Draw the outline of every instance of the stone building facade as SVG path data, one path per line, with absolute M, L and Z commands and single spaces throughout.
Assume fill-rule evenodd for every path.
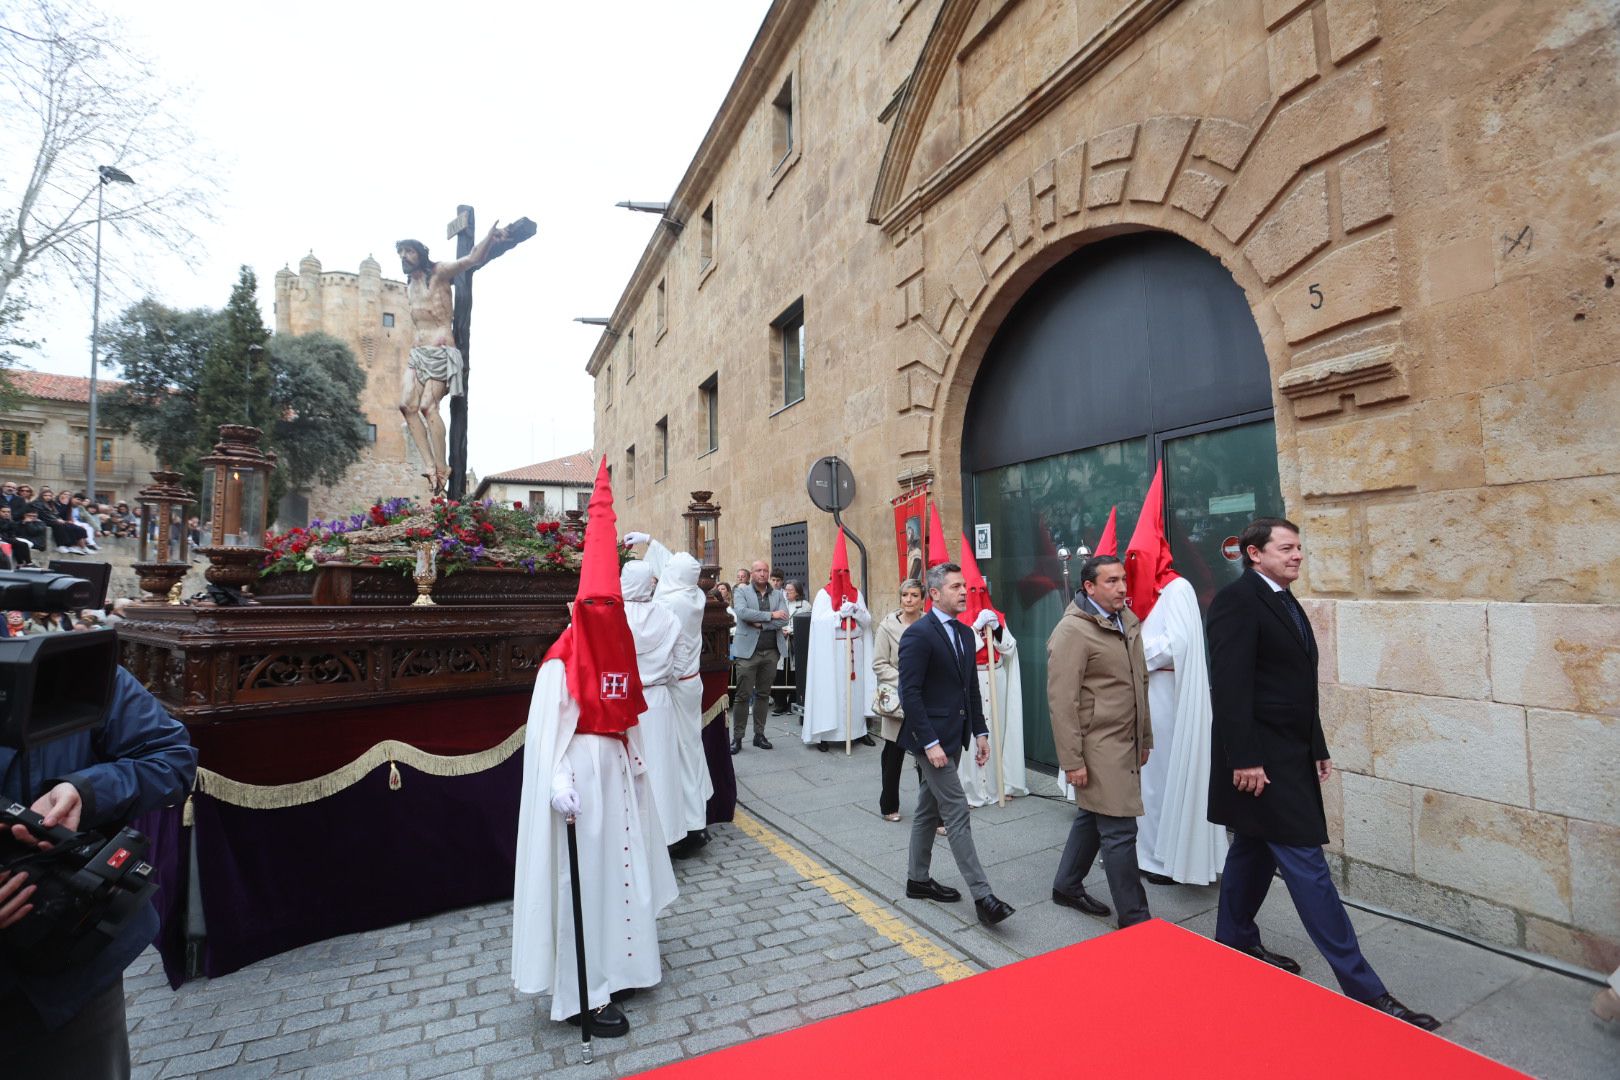
M 41 489 L 85 491 L 88 426 L 89 378 L 14 369 L 11 374 L 21 400 L 0 419 L 0 480 L 29 483 L 38 493 Z M 103 501 L 134 503 L 139 489 L 152 483 L 151 472 L 159 467 L 155 455 L 130 434 L 111 432 L 103 424 L 98 426 L 97 492 Z M 115 380 L 98 379 L 98 400 L 123 385 Z
M 958 522 L 998 522 L 986 573 L 1015 626 L 1040 627 L 1057 543 L 1091 542 L 1112 501 L 1127 531 L 1157 457 L 1165 461 L 1178 566 L 1219 582 L 1223 531 L 1254 512 L 1281 511 L 1302 524 L 1309 554 L 1302 589 L 1321 640 L 1324 719 L 1339 770 L 1327 789 L 1334 868 L 1346 893 L 1481 937 L 1605 972 L 1620 963 L 1620 297 L 1620 31 L 1610 2 L 1486 4 L 1438 0 L 781 0 L 773 5 L 706 137 L 656 229 L 593 355 L 596 449 L 612 463 L 621 520 L 675 538 L 690 490 L 714 491 L 727 566 L 767 552 L 772 531 L 806 521 L 813 581 L 830 559 L 832 527 L 804 495 L 810 463 L 832 453 L 850 462 L 860 489 L 845 519 L 872 547 L 873 608 L 886 608 L 897 578 L 888 497 L 929 478 L 954 542 Z
M 305 502 L 305 518 L 325 518 L 359 509 L 377 499 L 425 491 L 424 471 L 398 409 L 402 377 L 414 332 L 402 282 L 382 277 L 380 264 L 368 255 L 357 272 L 326 271 L 312 252 L 301 260 L 297 274 L 285 267 L 275 275 L 275 333 L 298 335 L 321 331 L 344 342 L 352 350 L 368 381 L 359 405 L 374 437 L 337 485 L 317 485 L 298 494 Z M 289 505 L 284 501 L 281 525 L 304 523 L 288 520 Z

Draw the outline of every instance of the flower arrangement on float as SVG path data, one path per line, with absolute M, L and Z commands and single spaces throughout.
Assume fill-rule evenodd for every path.
M 394 498 L 372 505 L 368 510 L 328 521 L 314 520 L 307 526 L 266 534 L 264 545 L 268 550 L 260 576 L 312 571 L 334 565 L 382 567 L 409 576 L 416 568 L 415 544 L 436 543 L 438 574 L 442 577 L 473 567 L 520 569 L 529 574 L 552 571 L 577 571 L 583 546 L 583 524 L 559 522 L 524 509 L 520 502 L 509 507 L 487 500 L 465 502 L 436 497 L 425 507 L 408 498 Z

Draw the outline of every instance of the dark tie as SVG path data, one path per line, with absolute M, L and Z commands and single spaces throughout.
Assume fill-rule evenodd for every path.
M 1279 596 L 1293 621 L 1302 643 L 1309 644 L 1310 637 L 1305 616 L 1297 601 L 1287 589 L 1279 590 Z

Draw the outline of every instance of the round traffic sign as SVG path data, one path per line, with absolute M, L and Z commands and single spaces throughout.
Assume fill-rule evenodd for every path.
M 1238 536 L 1229 536 L 1221 543 L 1221 552 L 1224 558 L 1233 562 L 1240 561 L 1242 554 Z
M 855 480 L 848 464 L 835 456 L 827 456 L 816 461 L 811 467 L 807 480 L 807 491 L 814 505 L 826 512 L 842 511 L 848 509 L 854 500 L 856 492 Z

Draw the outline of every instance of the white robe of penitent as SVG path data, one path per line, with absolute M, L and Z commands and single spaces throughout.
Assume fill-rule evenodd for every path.
M 995 673 L 997 706 L 999 710 L 1000 744 L 1003 780 L 1008 798 L 1029 794 L 1025 763 L 1021 677 L 1015 639 L 1009 629 L 1003 628 L 997 646 Z M 973 753 L 963 753 L 959 759 L 958 772 L 968 805 L 977 807 L 999 802 L 994 757 L 988 758 L 983 766 L 976 764 Z M 987 728 L 992 727 L 990 675 L 984 662 L 977 665 L 980 694 Z
M 1228 844 L 1225 828 L 1207 821 L 1212 715 L 1203 624 L 1194 588 L 1179 576 L 1166 586 L 1141 627 L 1148 674 L 1148 699 L 1155 747 L 1140 775 L 1145 814 L 1138 821 L 1138 863 L 1143 870 L 1168 876 L 1179 882 L 1202 885 L 1213 883 L 1223 867 Z
M 695 648 L 684 639 L 678 620 L 663 605 L 653 602 L 654 579 L 651 567 L 641 561 L 627 563 L 620 575 L 625 611 L 637 651 L 637 666 L 647 707 L 630 733 L 631 746 L 645 756 L 654 801 L 666 845 L 682 840 L 686 834 L 680 746 L 682 731 L 674 694 L 679 672 L 687 670 L 694 662 Z
M 512 977 L 520 993 L 552 993 L 551 1019 L 562 1020 L 580 1012 L 566 823 L 549 805 L 553 791 L 573 788 L 581 801 L 576 823 L 588 987 L 589 1008 L 605 1006 L 615 990 L 656 985 L 661 976 L 656 916 L 675 899 L 678 889 L 651 798 L 644 761 L 625 742 L 610 736 L 576 734 L 578 707 L 568 694 L 564 663 L 551 659 L 538 674 L 527 727 L 514 889 Z
M 845 629 L 825 588 L 818 591 L 812 606 L 804 698 L 803 741 L 807 744 L 858 739 L 868 733 L 867 722 L 875 689 L 872 668 L 872 618 L 862 598 L 857 593 L 854 626 Z
M 683 815 L 679 823 L 688 833 L 706 828 L 707 803 L 714 790 L 702 741 L 702 680 L 699 675 L 702 645 L 702 625 L 707 598 L 698 584 L 701 569 L 695 558 L 687 552 L 672 553 L 656 540 L 651 540 L 645 558 L 658 580 L 653 599 L 664 606 L 680 623 L 682 656 L 689 657 L 686 666 L 678 668 L 673 693 L 677 721 Z

